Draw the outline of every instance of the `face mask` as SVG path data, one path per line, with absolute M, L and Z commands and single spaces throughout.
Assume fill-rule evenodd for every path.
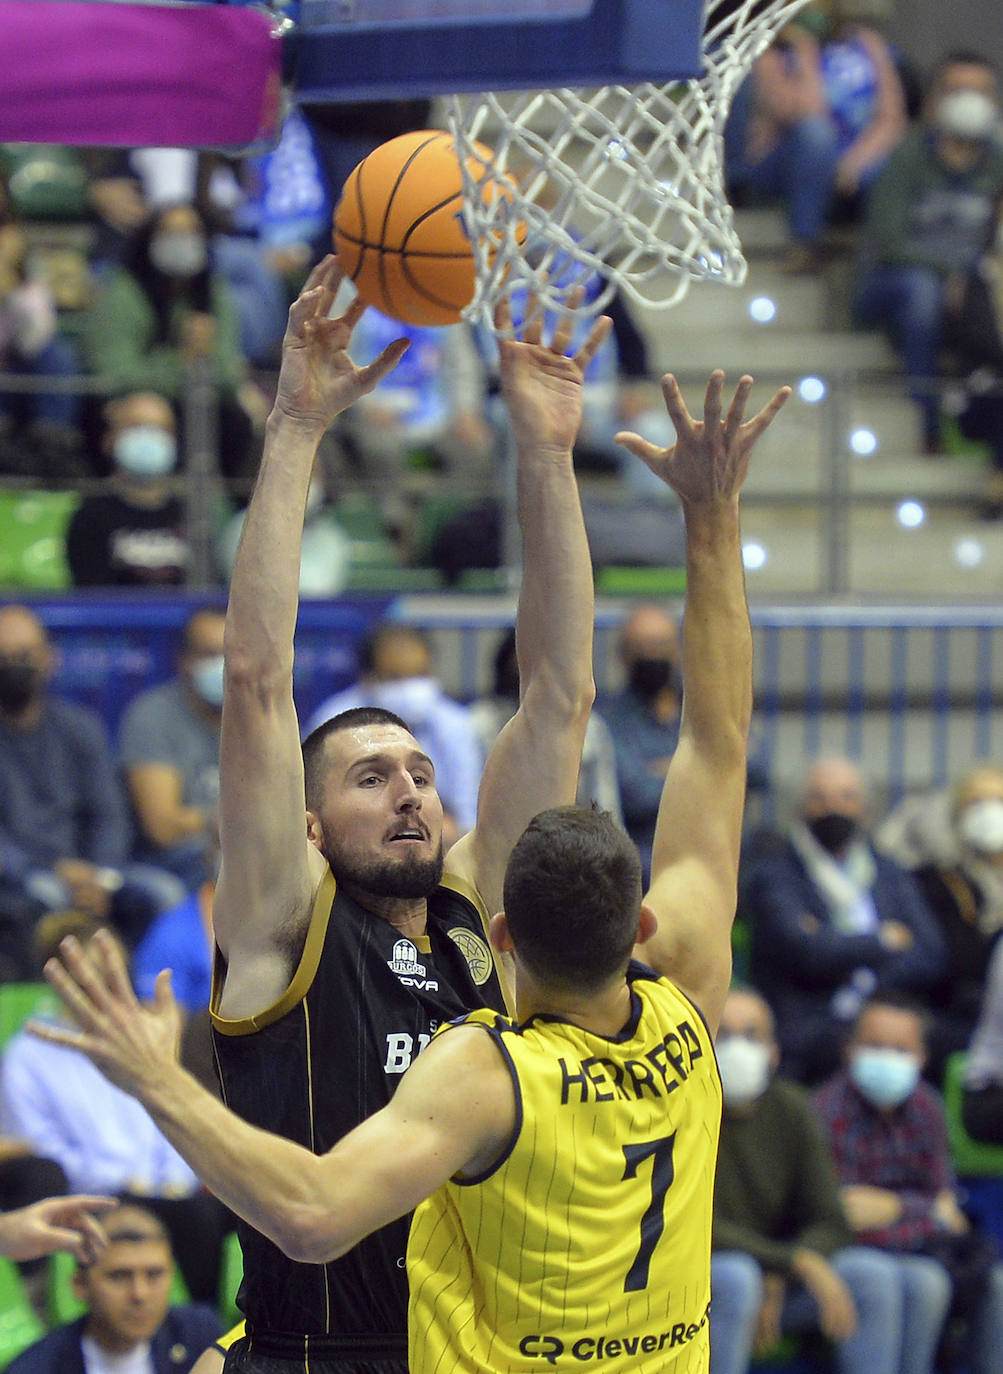
M 807 827 L 820 846 L 831 853 L 837 853 L 847 845 L 856 832 L 857 824 L 853 818 L 839 813 L 830 813 L 807 821 Z
M 985 799 L 969 804 L 961 814 L 958 827 L 961 838 L 970 848 L 981 854 L 991 855 L 1003 852 L 1003 799 Z
M 729 1106 L 740 1106 L 747 1105 L 761 1096 L 770 1082 L 770 1050 L 768 1046 L 739 1035 L 731 1035 L 720 1040 L 715 1048 L 720 1073 L 725 1104 Z
M 972 90 L 958 90 L 945 95 L 937 106 L 936 118 L 937 126 L 942 132 L 956 137 L 973 141 L 984 140 L 990 136 L 997 120 L 998 111 L 994 102 L 983 93 Z
M 143 479 L 155 479 L 166 475 L 173 471 L 176 459 L 176 442 L 172 433 L 152 425 L 136 425 L 123 430 L 116 436 L 113 446 L 113 456 L 118 468 L 131 476 Z
M 416 726 L 427 719 L 439 695 L 436 679 L 429 677 L 413 677 L 376 683 L 371 685 L 370 692 L 373 704 L 397 715 L 410 726 Z
M 154 235 L 150 242 L 149 251 L 150 261 L 159 272 L 169 276 L 192 277 L 205 270 L 208 264 L 208 251 L 205 240 L 201 235 L 193 233 L 163 232 Z
M 37 666 L 27 663 L 0 660 L 0 709 L 11 714 L 17 714 L 27 706 L 37 694 L 42 682 L 42 672 Z
M 919 1077 L 920 1065 L 917 1056 L 901 1051 L 882 1048 L 861 1047 L 854 1052 L 850 1062 L 850 1076 L 855 1085 L 864 1097 L 878 1108 L 894 1107 L 904 1102 L 915 1090 Z
M 192 668 L 192 679 L 196 692 L 209 706 L 220 707 L 223 700 L 224 659 L 222 654 L 200 658 Z
M 629 671 L 629 682 L 632 690 L 644 699 L 652 699 L 665 689 L 677 685 L 676 664 L 671 659 L 655 658 L 638 658 L 631 663 Z

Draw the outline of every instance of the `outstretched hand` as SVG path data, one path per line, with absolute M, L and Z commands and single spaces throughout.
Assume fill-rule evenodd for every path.
M 609 317 L 601 317 L 595 322 L 581 347 L 568 357 L 574 326 L 574 316 L 562 314 L 554 328 L 549 346 L 543 342 L 543 321 L 531 299 L 526 306 L 527 322 L 523 328 L 521 338 L 503 337 L 499 338 L 499 359 L 502 390 L 519 446 L 567 452 L 573 446 L 581 423 L 583 403 L 583 381 L 586 370 L 613 326 Z M 510 305 L 504 298 L 495 309 L 495 325 L 501 330 L 512 330 Z
M 647 464 L 651 471 L 674 490 L 685 504 L 727 503 L 737 497 L 746 476 L 753 447 L 791 395 L 791 387 L 782 387 L 752 420 L 743 420 L 753 380 L 748 374 L 740 379 L 726 417 L 722 419 L 723 370 L 714 370 L 706 388 L 703 422 L 691 417 L 675 377 L 668 373 L 661 381 L 666 408 L 676 430 L 676 442 L 670 449 L 662 449 L 631 432 L 619 432 L 614 439 Z
M 143 1005 L 137 999 L 121 952 L 112 937 L 99 930 L 85 948 L 71 935 L 60 943 L 60 959 L 50 959 L 45 966 L 45 977 L 65 1004 L 78 1029 L 30 1020 L 28 1030 L 39 1038 L 83 1052 L 110 1081 L 139 1099 L 147 1089 L 157 1086 L 178 1063 L 182 1016 L 170 988 L 170 971 L 165 969 L 157 976 L 153 1000 Z
M 366 307 L 356 298 L 341 316 L 333 319 L 328 317 L 344 275 L 333 255 L 328 255 L 313 269 L 297 299 L 291 304 L 282 349 L 282 358 L 274 412 L 324 431 L 340 413 L 370 391 L 395 367 L 409 345 L 404 338 L 392 342 L 368 366 L 356 366 L 348 352 L 351 336 Z
M 107 1238 L 97 1216 L 118 1205 L 116 1199 L 102 1196 L 72 1195 L 44 1199 L 0 1216 L 0 1254 L 16 1261 L 27 1261 L 62 1251 L 70 1252 L 83 1264 L 90 1264 L 106 1246 Z

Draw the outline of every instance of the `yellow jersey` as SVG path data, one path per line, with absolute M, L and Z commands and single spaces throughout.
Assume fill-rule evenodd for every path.
M 565 1371 L 636 1371 L 642 1374 L 696 1374 L 709 1368 L 708 1320 L 713 1189 L 721 1113 L 721 1089 L 710 1035 L 698 1011 L 672 984 L 634 963 L 628 973 L 633 1010 L 620 1034 L 609 1039 L 547 1015 L 519 1024 L 484 1009 L 451 1024 L 481 1025 L 496 1041 L 512 1076 L 517 1102 L 516 1127 L 503 1157 L 482 1177 L 451 1180 L 416 1209 L 408 1243 L 410 1374 L 561 1374 Z

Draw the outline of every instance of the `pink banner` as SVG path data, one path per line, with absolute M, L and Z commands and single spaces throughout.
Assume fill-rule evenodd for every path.
M 0 0 L 0 141 L 108 146 L 246 147 L 274 135 L 281 74 L 281 39 L 273 35 L 271 18 L 261 11 L 240 6 L 101 3 L 85 0 Z

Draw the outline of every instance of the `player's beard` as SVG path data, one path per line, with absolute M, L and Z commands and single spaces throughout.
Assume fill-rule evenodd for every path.
M 442 839 L 435 854 L 431 858 L 409 853 L 397 859 L 381 858 L 367 859 L 337 851 L 329 846 L 326 839 L 321 849 L 339 886 L 384 898 L 400 898 L 411 899 L 428 897 L 441 882 L 444 864 Z

